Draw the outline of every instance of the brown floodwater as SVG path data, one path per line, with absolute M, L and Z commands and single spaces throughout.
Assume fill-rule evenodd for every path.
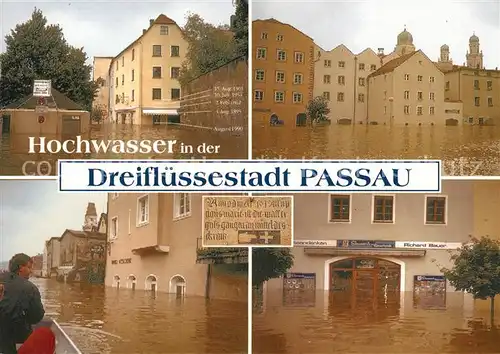
M 174 294 L 158 293 L 154 296 L 149 292 L 75 284 L 66 284 L 47 279 L 32 279 L 39 286 L 47 315 L 56 319 L 84 354 L 191 353 L 247 353 L 247 307 L 245 303 L 218 300 L 206 300 L 200 297 L 189 297 L 177 300 Z
M 101 141 L 106 140 L 177 140 L 173 154 L 116 154 L 110 151 L 106 153 L 78 154 L 43 154 L 39 153 L 29 154 L 29 135 L 11 134 L 0 134 L 0 175 L 57 175 L 57 160 L 62 159 L 205 159 L 248 159 L 248 139 L 246 130 L 239 132 L 221 132 L 191 128 L 183 126 L 169 126 L 165 125 L 153 126 L 146 126 L 108 123 L 99 125 L 92 125 L 89 133 L 82 135 L 82 139 L 89 139 Z M 203 144 L 220 146 L 219 153 L 210 153 L 196 148 Z M 74 136 L 63 137 L 51 136 L 45 136 L 47 141 L 54 139 L 59 141 L 74 140 Z M 193 152 L 181 151 L 180 143 L 193 146 Z
M 500 175 L 500 126 L 420 126 L 416 127 L 404 126 L 339 125 L 335 124 L 322 127 L 270 127 L 254 122 L 252 134 L 252 155 L 254 159 L 425 159 L 443 159 L 443 173 L 447 175 Z
M 289 354 L 310 353 L 378 353 L 382 354 L 397 353 L 430 353 L 434 354 L 447 353 L 500 353 L 499 339 L 500 329 L 490 324 L 488 303 L 478 300 L 463 301 L 463 295 L 447 293 L 445 306 L 439 298 L 418 302 L 413 299 L 413 293 L 408 293 L 401 299 L 399 295 L 382 297 L 376 300 L 362 294 L 356 298 L 333 293 L 317 292 L 285 303 L 282 291 L 267 292 L 266 301 L 254 304 L 253 327 L 253 353 L 285 353 Z

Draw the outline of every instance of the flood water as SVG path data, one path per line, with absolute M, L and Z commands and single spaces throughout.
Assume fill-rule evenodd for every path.
M 247 353 L 247 307 L 245 303 L 211 300 L 207 301 L 199 297 L 188 297 L 182 300 L 170 294 L 157 293 L 155 298 L 151 292 L 75 284 L 64 284 L 50 279 L 31 279 L 39 286 L 47 315 L 57 320 L 84 354 L 181 353 Z
M 248 138 L 245 131 L 241 132 L 218 132 L 207 130 L 197 129 L 181 126 L 168 126 L 164 125 L 152 126 L 146 126 L 108 123 L 100 125 L 92 125 L 89 133 L 82 135 L 82 139 L 103 141 L 116 140 L 177 140 L 173 154 L 116 154 L 110 151 L 106 153 L 80 154 L 43 154 L 37 153 L 29 154 L 29 135 L 4 134 L 0 135 L 0 175 L 57 175 L 57 159 L 206 159 L 246 159 L 248 155 Z M 209 153 L 202 151 L 197 151 L 197 147 L 204 143 L 208 145 L 220 145 L 219 153 Z M 181 152 L 180 146 L 181 141 L 184 145 L 193 145 L 193 153 Z M 70 139 L 75 140 L 73 136 L 64 137 L 50 136 L 45 136 L 47 141 L 54 139 L 61 141 Z
M 326 293 L 322 291 L 311 297 L 286 305 L 283 300 L 283 293 L 279 291 L 267 295 L 273 300 L 254 308 L 253 323 L 253 352 L 262 354 L 266 353 L 285 353 L 289 354 L 302 353 L 378 353 L 382 354 L 395 353 L 500 353 L 499 340 L 500 329 L 490 325 L 488 303 L 469 300 L 472 304 L 464 303 L 462 294 L 446 294 L 446 307 L 418 304 L 413 301 L 413 293 L 406 293 L 403 300 L 391 301 L 373 301 L 369 296 L 359 297 L 354 301 Z M 499 314 L 500 307 L 496 307 Z
M 252 154 L 254 159 L 362 159 L 443 159 L 444 175 L 500 175 L 500 126 L 425 126 L 420 127 L 400 126 L 392 126 L 342 125 L 334 124 L 324 127 L 272 127 L 254 123 L 252 135 Z

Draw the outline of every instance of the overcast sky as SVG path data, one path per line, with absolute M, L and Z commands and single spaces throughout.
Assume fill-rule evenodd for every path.
M 44 242 L 52 237 L 59 237 L 65 229 L 72 229 L 81 230 L 84 222 L 84 218 L 88 202 L 95 202 L 98 215 L 105 211 L 107 194 L 103 193 L 96 194 L 88 193 L 68 194 L 58 193 L 57 181 L 45 180 L 0 180 L 0 262 L 9 260 L 14 254 L 22 252 L 32 256 L 43 252 Z
M 1 15 L 0 22 L 2 38 L 1 42 L 1 52 L 5 50 L 4 36 L 18 24 L 27 21 L 30 17 L 35 7 L 41 9 L 50 23 L 58 24 L 62 27 L 66 40 L 75 47 L 84 47 L 88 57 L 101 56 L 115 56 L 141 35 L 143 29 L 149 27 L 149 19 L 154 19 L 162 13 L 171 18 L 181 26 L 185 25 L 185 18 L 188 12 L 197 13 L 207 21 L 214 24 L 228 24 L 234 11 L 232 0 L 160 1 L 147 1 L 139 2 L 108 0 L 86 0 L 66 1 L 56 0 L 34 1 L 0 0 L 0 9 Z
M 292 25 L 313 38 L 318 45 L 326 50 L 330 50 L 340 44 L 344 44 L 356 54 L 369 47 L 376 51 L 381 46 L 387 54 L 394 49 L 397 35 L 407 26 L 407 30 L 413 34 L 415 48 L 420 49 L 433 60 L 437 60 L 440 46 L 447 43 L 450 47 L 450 54 L 455 64 L 463 65 L 469 38 L 475 32 L 480 39 L 480 48 L 484 54 L 484 65 L 489 69 L 500 68 L 500 9 L 499 0 L 478 0 L 462 1 L 438 0 L 395 0 L 335 1 L 331 0 L 317 1 L 273 1 L 253 0 L 253 19 L 262 19 L 273 18 Z

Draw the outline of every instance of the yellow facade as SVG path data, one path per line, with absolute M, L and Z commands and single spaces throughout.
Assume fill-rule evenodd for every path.
M 110 84 L 110 111 L 115 122 L 147 125 L 165 123 L 169 120 L 177 120 L 181 94 L 181 87 L 177 78 L 188 47 L 187 43 L 183 37 L 181 28 L 172 20 L 164 15 L 160 15 L 156 20 L 150 20 L 150 25 L 148 29 L 143 30 L 143 34 L 120 53 L 112 60 L 109 68 Z
M 252 51 L 253 59 L 252 75 L 253 87 L 253 122 L 269 124 L 271 116 L 275 115 L 287 125 L 295 125 L 296 116 L 300 113 L 305 113 L 307 104 L 313 97 L 315 48 L 313 39 L 291 26 L 272 19 L 253 21 L 252 31 L 253 39 Z

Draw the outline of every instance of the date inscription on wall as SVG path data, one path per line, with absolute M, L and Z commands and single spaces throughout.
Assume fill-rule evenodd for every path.
M 244 105 L 247 104 L 244 95 L 244 86 L 234 86 L 216 85 L 213 89 L 213 93 L 215 101 L 216 107 L 216 114 L 222 116 L 239 115 L 243 114 Z
M 110 262 L 114 265 L 119 264 L 128 264 L 132 263 L 132 259 L 130 258 L 124 258 L 126 259 L 113 260 Z

